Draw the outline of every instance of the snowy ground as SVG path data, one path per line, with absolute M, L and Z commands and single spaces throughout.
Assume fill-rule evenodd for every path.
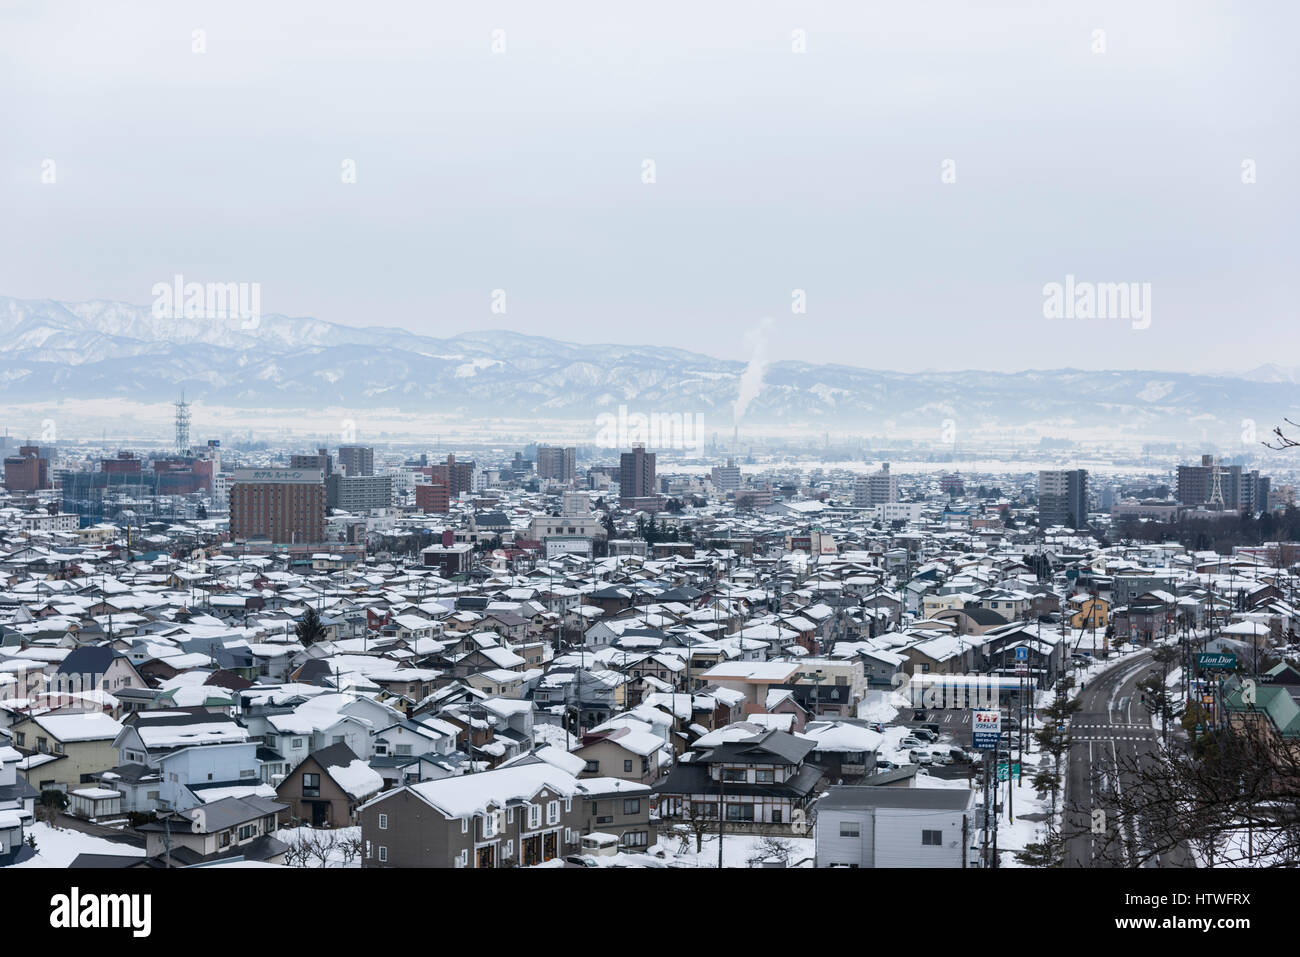
M 674 839 L 663 841 L 650 849 L 651 853 L 661 850 L 666 851 L 667 861 L 677 866 L 718 868 L 718 839 L 716 835 L 705 835 L 701 852 L 697 855 L 694 835 L 689 835 L 689 849 L 684 853 L 679 853 L 680 843 Z M 746 834 L 723 834 L 723 868 L 745 868 L 751 866 L 748 861 L 761 851 L 762 836 Z M 811 859 L 814 855 L 814 841 L 811 837 L 781 838 L 791 846 L 789 865 L 794 866 L 806 858 Z M 813 863 L 809 860 L 799 866 L 811 867 Z
M 355 826 L 333 829 L 314 829 L 309 827 L 287 828 L 278 829 L 273 836 L 291 847 L 303 841 L 309 846 L 318 843 L 325 858 L 324 864 L 319 856 L 312 853 L 305 862 L 294 862 L 294 866 L 313 868 L 326 867 L 361 867 L 361 858 L 359 854 L 349 861 L 343 852 L 342 845 L 346 840 L 360 839 L 361 829 Z M 286 855 L 286 863 L 290 863 L 288 859 L 293 855 Z
M 143 849 L 93 836 L 74 829 L 53 827 L 43 822 L 37 821 L 25 832 L 35 838 L 37 845 L 37 856 L 13 866 L 19 868 L 25 867 L 44 868 L 67 868 L 79 854 L 96 854 L 142 858 L 145 854 Z

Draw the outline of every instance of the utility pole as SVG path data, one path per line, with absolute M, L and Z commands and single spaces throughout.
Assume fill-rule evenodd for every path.
M 718 817 L 719 821 L 718 828 L 718 868 L 723 869 L 723 839 L 725 816 L 724 794 L 725 790 L 725 763 L 720 762 L 719 769 L 719 796 Z

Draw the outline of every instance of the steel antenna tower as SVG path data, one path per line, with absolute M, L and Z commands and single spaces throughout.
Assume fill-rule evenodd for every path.
M 183 456 L 188 454 L 190 445 L 190 417 L 189 404 L 184 397 L 184 390 L 181 397 L 175 404 L 175 440 L 177 453 Z
M 1224 507 L 1224 501 L 1222 487 L 1222 470 L 1220 464 L 1221 460 L 1217 456 L 1213 459 L 1212 470 L 1212 488 L 1208 503 L 1216 506 L 1221 509 Z

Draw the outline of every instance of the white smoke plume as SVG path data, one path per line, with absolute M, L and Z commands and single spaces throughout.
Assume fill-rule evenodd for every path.
M 749 331 L 745 336 L 752 346 L 751 357 L 739 380 L 739 391 L 733 407 L 733 418 L 735 423 L 739 424 L 749 406 L 761 390 L 763 378 L 768 361 L 767 356 L 768 334 L 773 324 L 772 318 L 764 318 L 757 327 Z

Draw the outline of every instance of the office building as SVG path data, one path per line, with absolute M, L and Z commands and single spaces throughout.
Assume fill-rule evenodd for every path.
M 448 486 L 441 483 L 415 485 L 415 497 L 416 507 L 419 512 L 430 514 L 444 514 L 450 511 L 450 499 Z
M 31 445 L 20 446 L 16 456 L 8 456 L 4 458 L 4 486 L 11 491 L 32 491 L 51 488 L 49 469 L 49 459 L 39 447 Z

